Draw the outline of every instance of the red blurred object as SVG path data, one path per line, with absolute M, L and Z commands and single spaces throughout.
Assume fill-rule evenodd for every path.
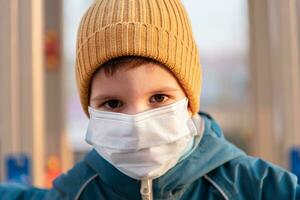
M 49 30 L 46 34 L 45 43 L 45 56 L 47 69 L 53 71 L 58 70 L 60 61 L 60 52 L 59 37 L 57 32 L 53 30 Z
M 61 163 L 60 159 L 56 156 L 50 156 L 47 161 L 46 172 L 45 183 L 45 187 L 50 188 L 52 187 L 52 183 L 54 179 L 60 175 L 62 171 L 61 170 Z

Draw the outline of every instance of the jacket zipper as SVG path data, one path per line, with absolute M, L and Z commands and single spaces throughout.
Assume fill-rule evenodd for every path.
M 142 198 L 142 200 L 153 200 L 152 185 L 152 180 L 150 179 L 143 179 L 145 180 L 141 180 L 141 187 L 140 191 Z

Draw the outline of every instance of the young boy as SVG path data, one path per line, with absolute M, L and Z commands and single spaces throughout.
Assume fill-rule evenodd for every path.
M 296 176 L 278 167 L 257 158 L 250 157 L 225 139 L 219 125 L 208 115 L 202 112 L 198 114 L 202 75 L 198 57 L 198 52 L 187 15 L 179 0 L 97 0 L 84 15 L 78 33 L 76 75 L 82 106 L 90 120 L 85 140 L 95 148 L 72 169 L 55 180 L 50 191 L 33 189 L 20 191 L 20 196 L 39 199 L 92 199 L 117 200 L 162 199 L 168 200 L 219 199 L 290 199 L 300 199 L 300 189 Z

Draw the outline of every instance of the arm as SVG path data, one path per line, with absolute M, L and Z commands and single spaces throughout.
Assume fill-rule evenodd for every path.
M 254 158 L 249 156 L 245 156 L 241 161 L 238 168 L 239 168 L 241 178 L 240 187 L 244 194 L 250 195 L 255 199 L 267 199 L 280 200 L 284 199 L 295 200 L 300 200 L 300 186 L 298 182 L 298 178 L 293 174 L 277 166 L 258 158 Z
M 298 184 L 298 180 L 296 176 L 293 174 L 289 172 L 278 167 L 276 167 L 269 165 L 271 166 L 266 166 L 263 172 L 261 173 L 260 180 L 257 180 L 257 181 L 262 189 L 258 192 L 259 196 L 268 198 L 279 199 L 284 199 L 299 200 L 300 198 L 300 185 Z
M 219 185 L 226 189 L 228 195 L 233 199 L 243 199 L 248 200 L 252 199 L 259 200 L 267 199 L 278 200 L 300 200 L 300 187 L 298 179 L 295 175 L 277 166 L 258 158 L 256 158 L 249 156 L 242 156 L 225 164 L 218 169 L 210 173 L 211 177 L 217 177 L 219 178 L 214 180 L 217 181 Z
M 0 184 L 0 199 L 19 200 L 28 200 L 26 199 L 34 200 L 38 200 L 43 199 L 45 195 L 47 192 L 47 190 L 43 189 L 39 189 L 34 187 L 30 187 L 22 185 L 16 184 Z

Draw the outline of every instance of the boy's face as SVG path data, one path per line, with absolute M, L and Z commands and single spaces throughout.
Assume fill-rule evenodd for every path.
M 165 68 L 157 64 L 147 63 L 134 68 L 126 68 L 126 66 L 122 67 L 111 76 L 107 75 L 103 70 L 99 70 L 94 76 L 91 83 L 90 106 L 97 110 L 115 112 L 127 114 L 135 114 L 152 109 L 168 105 L 184 98 L 185 94 L 175 77 Z M 189 112 L 191 116 L 190 109 Z

